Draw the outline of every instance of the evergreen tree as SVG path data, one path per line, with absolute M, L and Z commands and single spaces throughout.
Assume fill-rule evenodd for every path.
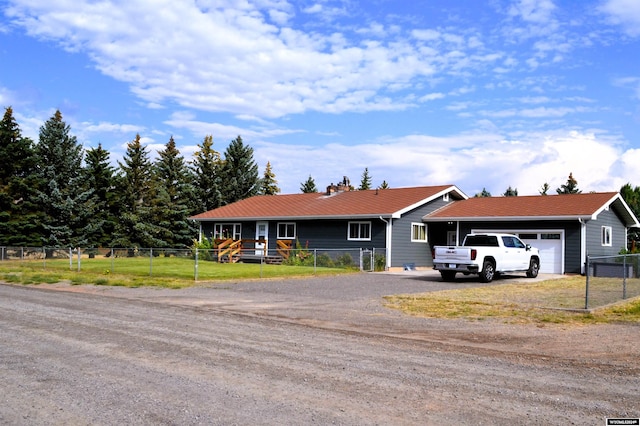
M 629 182 L 621 187 L 620 194 L 636 217 L 640 217 L 640 186 L 632 187 Z M 630 228 L 627 234 L 629 244 L 628 246 L 631 252 L 638 252 L 640 239 L 640 230 L 636 230 L 635 228 Z
M 239 135 L 236 139 L 232 140 L 225 152 L 223 164 L 221 171 L 221 191 L 223 204 L 230 204 L 237 201 L 248 198 L 257 194 L 259 189 L 259 184 L 258 167 L 253 158 L 253 149 L 243 144 L 242 138 Z
M 545 182 L 542 186 L 539 192 L 541 196 L 542 195 L 547 195 L 548 191 L 550 188 L 549 184 Z
M 514 196 L 518 196 L 518 191 L 516 187 L 515 189 L 510 186 L 509 186 L 505 192 L 504 191 L 503 196 L 507 197 Z
M 383 180 L 383 182 L 381 184 L 378 188 L 379 189 L 387 189 L 389 188 L 389 184 L 385 181 L 387 180 Z
M 7 107 L 0 125 L 0 176 L 0 245 L 42 245 L 39 208 L 34 202 L 35 196 L 34 190 L 36 178 L 34 173 L 35 163 L 33 148 L 33 142 L 28 138 L 22 137 L 20 129 L 13 115 L 12 107 Z
M 475 198 L 490 197 L 492 196 L 490 192 L 485 189 L 487 188 L 483 188 L 483 189 L 481 192 L 474 195 Z
M 46 246 L 55 247 L 75 247 L 86 246 L 87 242 L 86 236 L 98 225 L 93 220 L 95 206 L 93 192 L 84 181 L 81 164 L 83 159 L 82 146 L 77 143 L 76 137 L 70 135 L 70 127 L 63 120 L 62 115 L 59 110 L 40 128 L 39 141 L 35 148 L 37 164 L 36 171 L 38 182 L 36 199 L 44 216 L 43 226 L 44 230 L 43 242 Z
M 578 183 L 577 181 L 573 176 L 571 172 L 566 183 L 562 185 L 558 188 L 556 190 L 558 194 L 574 194 L 581 193 L 582 191 L 578 189 Z
M 86 151 L 85 156 L 85 164 L 84 173 L 86 182 L 94 191 L 94 203 L 95 213 L 92 220 L 101 226 L 95 227 L 94 231 L 87 236 L 87 243 L 88 247 L 105 247 L 110 245 L 113 233 L 118 220 L 117 217 L 119 213 L 118 202 L 115 185 L 115 171 L 109 162 L 110 153 L 99 144 L 97 148 L 91 148 Z
M 197 230 L 188 218 L 197 209 L 195 201 L 195 189 L 192 183 L 192 176 L 172 137 L 171 137 L 164 150 L 159 151 L 159 157 L 154 165 L 156 184 L 156 193 L 152 205 L 152 222 L 157 225 L 160 233 L 158 238 L 162 240 L 164 246 L 179 248 L 189 247 L 197 234 Z
M 280 189 L 277 185 L 277 181 L 273 172 L 269 161 L 268 161 L 265 169 L 263 178 L 260 183 L 261 188 L 259 192 L 264 195 L 274 195 L 279 193 Z
M 199 150 L 194 153 L 195 158 L 191 165 L 194 175 L 194 182 L 196 194 L 196 198 L 199 203 L 196 209 L 196 213 L 204 212 L 222 206 L 222 195 L 220 189 L 220 174 L 222 166 L 222 161 L 219 153 L 213 149 L 213 137 L 209 135 L 205 137 L 202 145 L 198 145 Z
M 127 149 L 122 162 L 118 161 L 119 168 L 117 182 L 121 210 L 112 241 L 112 246 L 129 248 L 138 247 L 163 247 L 162 241 L 157 238 L 158 230 L 150 220 L 152 199 L 156 188 L 153 187 L 152 164 L 146 147 L 142 145 L 140 136 L 138 133 L 134 140 L 127 144 Z
M 311 175 L 310 174 L 308 178 L 305 182 L 301 183 L 300 190 L 303 193 L 314 193 L 318 192 L 315 182 Z
M 359 190 L 367 190 L 371 189 L 371 185 L 372 179 L 369 174 L 368 168 L 365 168 L 364 172 L 363 172 L 360 185 L 358 189 Z

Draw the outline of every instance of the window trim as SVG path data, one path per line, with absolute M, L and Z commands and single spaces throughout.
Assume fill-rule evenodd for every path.
M 427 243 L 428 242 L 427 231 L 427 227 L 425 223 L 413 222 L 411 224 L 411 242 L 423 243 Z M 423 233 L 424 237 L 423 239 L 419 239 L 415 238 L 414 228 L 415 229 L 417 228 L 421 228 Z
M 221 236 L 222 232 L 222 228 L 225 226 L 233 226 L 233 234 L 232 238 L 234 241 L 242 239 L 242 224 L 238 222 L 227 222 L 223 223 L 215 223 L 213 230 L 213 239 L 227 239 L 225 237 Z
M 297 224 L 294 222 L 278 222 L 277 225 L 277 239 L 290 240 L 296 239 L 297 237 Z M 293 226 L 293 235 L 291 236 L 285 235 L 281 235 L 280 233 L 280 229 L 281 225 L 285 226 L 285 230 L 287 229 L 289 225 Z
M 371 237 L 372 225 L 371 221 L 349 221 L 347 228 L 347 241 L 371 241 Z M 368 236 L 352 238 L 351 235 L 352 226 L 358 225 L 358 231 L 357 233 L 359 236 L 362 235 L 362 225 L 366 225 L 368 228 Z
M 611 226 L 601 226 L 601 245 L 604 247 L 611 247 L 613 242 L 612 243 L 613 235 L 613 230 Z

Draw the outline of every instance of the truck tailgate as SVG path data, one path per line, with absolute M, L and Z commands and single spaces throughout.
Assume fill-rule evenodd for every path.
M 434 261 L 441 263 L 456 263 L 469 261 L 471 259 L 470 252 L 470 248 L 458 247 L 454 247 L 436 246 L 435 249 L 435 255 Z

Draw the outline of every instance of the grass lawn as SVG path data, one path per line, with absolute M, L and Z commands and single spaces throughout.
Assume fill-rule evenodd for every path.
M 583 312 L 575 311 L 584 308 L 585 301 L 585 276 L 567 276 L 559 279 L 530 283 L 503 284 L 456 290 L 450 290 L 418 294 L 386 296 L 386 306 L 416 316 L 439 318 L 464 318 L 472 320 L 480 320 L 495 318 L 512 323 L 601 323 L 621 321 L 630 322 L 640 322 L 640 298 L 636 297 L 612 306 Z M 612 293 L 620 293 L 620 280 L 600 280 L 590 281 L 590 307 L 613 302 L 616 298 L 609 300 Z M 640 287 L 638 280 L 628 280 L 630 290 Z M 630 296 L 638 296 L 637 291 Z M 621 299 L 621 294 L 617 294 L 617 299 Z
M 107 258 L 103 257 L 89 258 L 82 258 L 79 272 L 76 258 L 71 265 L 68 259 L 13 261 L 0 261 L 0 281 L 28 284 L 51 283 L 69 281 L 73 284 L 89 284 L 136 287 L 148 285 L 175 288 L 194 286 L 196 273 L 195 260 L 185 257 L 160 257 Z M 314 266 L 264 265 L 248 263 L 222 264 L 216 262 L 199 260 L 197 270 L 197 282 L 224 280 L 241 280 L 267 278 L 276 278 L 353 273 L 355 269 L 312 267 Z

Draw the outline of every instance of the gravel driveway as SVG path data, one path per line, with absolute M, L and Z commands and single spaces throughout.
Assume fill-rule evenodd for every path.
M 383 307 L 382 295 L 483 285 L 472 279 L 444 284 L 432 271 L 395 274 L 363 274 L 319 278 L 205 284 L 182 290 L 57 285 L 25 286 L 0 285 L 0 423 L 7 424 L 458 424 L 604 424 L 606 417 L 640 417 L 640 329 L 637 325 L 559 326 L 510 325 L 492 321 L 436 320 L 409 317 Z

